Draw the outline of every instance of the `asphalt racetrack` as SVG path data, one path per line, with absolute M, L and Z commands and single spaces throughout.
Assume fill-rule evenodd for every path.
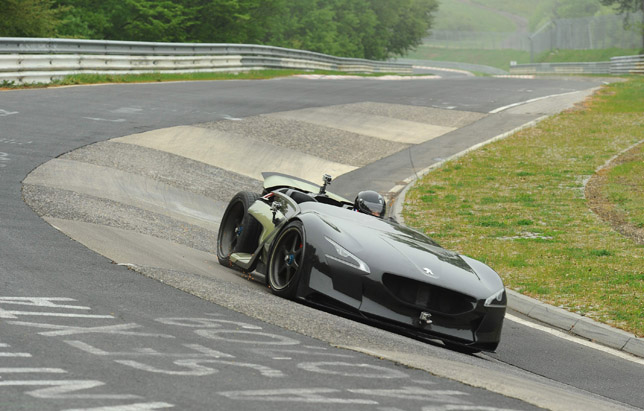
M 340 409 L 355 410 L 630 409 L 644 407 L 644 362 L 548 333 L 513 314 L 505 322 L 502 342 L 496 354 L 465 355 L 445 349 L 440 343 L 421 342 L 273 296 L 260 282 L 249 280 L 218 264 L 214 252 L 217 230 L 226 202 L 237 190 L 261 190 L 261 171 L 280 171 L 318 182 L 324 172 L 336 176 L 330 190 L 350 198 L 364 188 L 387 193 L 424 168 L 477 144 L 574 105 L 603 83 L 599 78 L 500 79 L 453 76 L 424 80 L 328 79 L 291 78 L 261 81 L 233 81 L 93 86 L 0 91 L 0 409 L 103 410 L 199 409 L 272 410 Z

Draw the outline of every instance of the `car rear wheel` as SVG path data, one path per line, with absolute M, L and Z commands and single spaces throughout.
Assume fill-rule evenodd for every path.
M 226 266 L 230 266 L 230 255 L 233 253 L 252 253 L 256 250 L 261 230 L 261 225 L 248 211 L 249 207 L 261 197 L 258 194 L 244 191 L 236 194 L 229 203 L 225 211 L 219 228 L 217 242 L 217 255 L 219 263 Z
M 298 284 L 304 269 L 305 257 L 305 238 L 302 223 L 298 221 L 293 221 L 280 233 L 271 252 L 268 269 L 268 284 L 274 294 L 287 298 L 294 298 L 296 295 Z

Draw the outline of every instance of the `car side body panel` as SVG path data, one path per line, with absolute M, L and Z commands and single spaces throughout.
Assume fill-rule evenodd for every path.
M 305 255 L 295 297 L 315 305 L 343 312 L 369 322 L 395 328 L 422 338 L 435 338 L 480 350 L 494 351 L 498 345 L 507 303 L 507 298 L 503 284 L 497 273 L 481 262 L 444 249 L 422 233 L 401 225 L 392 220 L 382 219 L 353 211 L 347 201 L 333 199 L 326 203 L 328 197 L 312 191 L 317 186 L 303 180 L 275 173 L 267 173 L 265 186 L 274 189 L 249 207 L 248 211 L 262 226 L 258 248 L 247 263 L 240 267 L 247 270 L 268 266 L 273 243 L 280 233 L 291 221 L 298 220 L 302 225 Z

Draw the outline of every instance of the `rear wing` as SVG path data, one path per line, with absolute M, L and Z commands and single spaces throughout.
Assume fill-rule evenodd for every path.
M 269 192 L 279 188 L 290 187 L 299 189 L 306 192 L 310 192 L 315 194 L 319 192 L 321 186 L 306 180 L 297 177 L 275 172 L 262 172 L 262 176 L 264 179 L 264 189 Z M 338 195 L 326 191 L 327 196 L 339 202 L 344 203 L 352 204 L 352 202 Z

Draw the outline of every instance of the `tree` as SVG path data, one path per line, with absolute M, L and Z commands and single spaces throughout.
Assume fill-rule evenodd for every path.
M 601 8 L 600 4 L 598 0 L 557 0 L 551 5 L 552 9 L 552 19 L 571 18 L 578 18 L 592 16 L 596 14 Z
M 624 15 L 624 27 L 635 26 L 641 34 L 642 38 L 642 49 L 644 53 L 644 0 L 601 0 L 601 3 L 606 6 L 611 6 L 616 7 L 618 13 Z M 637 13 L 639 10 L 642 14 L 641 17 L 642 21 L 636 24 L 630 23 L 630 17 L 631 13 Z
M 13 37 L 53 37 L 56 33 L 55 29 L 58 22 L 58 11 L 52 8 L 53 4 L 51 0 L 0 0 L 0 36 Z
M 286 15 L 285 5 L 287 0 L 184 0 L 186 7 L 193 15 L 193 24 L 188 32 L 188 37 L 194 41 L 204 42 L 243 43 L 264 43 L 271 37 L 270 33 Z
M 182 42 L 186 40 L 187 30 L 191 23 L 185 9 L 179 2 L 168 0 L 120 0 L 116 2 L 111 10 L 110 28 L 106 33 L 106 38 L 111 39 L 145 41 L 176 42 Z
M 0 0 L 0 3 L 35 3 L 51 5 L 62 14 L 56 28 L 59 35 L 67 37 L 116 40 L 265 44 L 307 50 L 340 56 L 374 59 L 385 59 L 393 55 L 401 55 L 421 42 L 431 25 L 433 12 L 437 9 L 437 0 L 183 0 Z
M 409 50 L 417 46 L 422 42 L 422 38 L 428 35 L 428 31 L 431 27 L 433 14 L 439 6 L 435 0 L 400 0 L 393 2 L 389 0 L 370 0 L 372 7 L 378 18 L 377 36 L 371 44 L 370 58 L 384 59 L 394 55 L 403 55 Z
M 115 40 L 153 41 L 161 41 L 176 42 L 185 41 L 193 17 L 181 2 L 169 0 L 103 0 L 99 2 L 92 0 L 57 0 L 58 6 L 66 8 L 57 30 L 61 36 L 72 37 Z

